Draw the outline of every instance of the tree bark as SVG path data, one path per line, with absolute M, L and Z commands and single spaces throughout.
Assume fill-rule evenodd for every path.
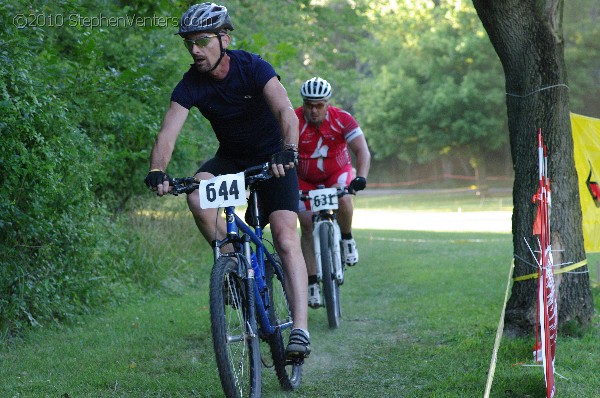
M 515 264 L 514 277 L 537 273 L 534 258 L 526 242 L 534 249 L 539 248 L 532 236 L 532 227 L 535 214 L 532 199 L 538 188 L 537 132 L 540 127 L 548 150 L 548 172 L 551 184 L 552 196 L 550 223 L 554 265 L 576 263 L 585 259 L 581 221 L 582 217 L 573 151 L 573 144 L 569 114 L 569 102 L 562 32 L 562 0 L 472 0 L 475 8 L 501 61 L 505 75 L 506 99 L 512 160 L 515 174 L 513 193 L 514 206 L 512 224 Z M 559 329 L 569 322 L 584 327 L 589 326 L 594 310 L 589 279 L 586 267 L 576 269 L 577 273 L 555 274 Z M 505 332 L 509 335 L 528 335 L 535 331 L 536 320 L 537 278 L 514 283 L 505 316 Z

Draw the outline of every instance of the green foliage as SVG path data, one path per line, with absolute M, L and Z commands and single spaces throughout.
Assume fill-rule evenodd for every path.
M 92 140 L 72 119 L 69 102 L 64 100 L 59 92 L 45 82 L 47 78 L 59 85 L 64 77 L 58 64 L 70 67 L 50 54 L 43 40 L 45 34 L 41 30 L 17 31 L 11 23 L 2 23 L 3 50 L 0 54 L 0 74 L 2 78 L 0 97 L 2 113 L 0 151 L 2 155 L 0 163 L 4 194 L 0 198 L 0 245 L 3 255 L 0 261 L 0 327 L 3 334 L 9 335 L 30 325 L 35 326 L 53 321 L 63 321 L 104 301 L 110 296 L 106 292 L 117 293 L 112 288 L 114 283 L 119 283 L 108 264 L 121 256 L 118 245 L 105 247 L 110 240 L 111 224 L 104 209 L 94 196 L 94 177 L 101 166 Z M 10 14 L 3 9 L 0 17 L 5 22 L 10 20 Z
M 293 104 L 300 107 L 301 101 L 299 90 L 302 83 L 313 76 L 321 76 L 332 83 L 335 91 L 333 100 L 336 105 L 352 110 L 358 90 L 354 82 L 360 79 L 360 56 L 361 49 L 356 42 L 367 36 L 368 30 L 367 21 L 363 14 L 364 2 L 351 2 L 340 0 L 323 2 L 295 1 L 290 0 L 275 2 L 265 0 L 249 1 L 238 0 L 227 2 L 235 28 L 232 33 L 233 43 L 232 47 L 258 53 L 273 64 L 280 76 Z
M 587 0 L 573 0 L 564 2 L 564 22 L 563 27 L 565 42 L 565 57 L 568 73 L 568 84 L 570 88 L 570 104 L 573 112 L 600 119 L 600 43 L 597 39 L 600 34 L 600 27 L 598 23 L 598 3 Z
M 159 125 L 158 108 L 164 108 L 163 87 L 155 82 L 161 72 L 174 76 L 172 64 L 166 61 L 171 55 L 158 42 L 159 32 L 147 32 L 143 35 L 131 28 L 101 29 L 73 23 L 68 15 L 101 16 L 97 3 L 81 1 L 43 2 L 38 8 L 28 7 L 24 1 L 0 7 L 0 49 L 0 109 L 1 113 L 0 170 L 5 194 L 0 197 L 0 246 L 4 255 L 0 262 L 0 335 L 11 336 L 28 327 L 63 321 L 103 303 L 114 301 L 127 292 L 133 260 L 126 256 L 127 246 L 125 231 L 114 222 L 111 212 L 122 208 L 127 198 L 144 190 L 142 180 L 147 169 L 149 149 Z M 17 27 L 15 17 L 21 14 L 26 15 L 28 26 Z M 62 16 L 62 26 L 48 26 L 58 14 Z M 102 11 L 109 14 L 118 10 L 104 3 Z
M 332 103 L 353 113 L 358 93 L 358 82 L 364 77 L 361 70 L 363 63 L 361 57 L 364 48 L 363 44 L 373 30 L 364 14 L 366 7 L 365 2 L 349 2 L 345 0 L 333 0 L 326 2 L 320 2 L 324 5 L 313 5 L 302 13 L 304 40 L 300 43 L 302 50 L 302 57 L 297 61 L 305 67 L 293 85 L 297 89 L 293 92 L 298 94 L 301 83 L 314 76 L 319 76 L 325 78 L 332 84 L 333 90 Z M 300 103 L 300 97 L 296 94 L 294 100 Z
M 497 148 L 508 141 L 504 126 L 506 118 L 504 112 L 497 112 L 504 106 L 500 65 L 472 7 L 445 2 L 435 7 L 431 2 L 423 1 L 401 6 L 391 14 L 381 17 L 382 28 L 372 32 L 377 44 L 370 53 L 372 77 L 364 82 L 358 102 L 358 114 L 366 130 L 371 132 L 369 143 L 379 158 L 394 156 L 408 162 L 427 162 L 442 154 L 458 151 L 475 156 Z

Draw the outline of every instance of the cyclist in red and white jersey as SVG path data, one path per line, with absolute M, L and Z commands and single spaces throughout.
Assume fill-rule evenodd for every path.
M 298 172 L 300 190 L 306 191 L 314 189 L 319 185 L 330 187 L 347 187 L 351 193 L 365 189 L 370 165 L 371 155 L 364 135 L 360 127 L 352 115 L 346 111 L 328 104 L 333 91 L 330 83 L 320 77 L 314 77 L 303 84 L 300 91 L 304 105 L 295 110 L 300 123 L 300 132 L 298 148 L 299 157 Z M 312 236 L 312 212 L 310 212 L 310 203 L 300 202 L 299 213 L 302 235 L 301 239 L 302 249 L 307 267 L 309 284 L 308 293 L 308 305 L 315 308 L 320 306 L 320 293 L 316 273 L 316 266 Z M 351 196 L 343 196 L 339 201 L 337 216 L 342 235 L 343 260 L 348 265 L 355 265 L 358 261 L 358 254 L 355 241 L 352 236 L 353 205 Z M 356 158 L 356 176 L 353 167 L 349 148 Z

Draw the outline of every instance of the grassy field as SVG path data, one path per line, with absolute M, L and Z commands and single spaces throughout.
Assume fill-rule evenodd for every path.
M 362 229 L 355 232 L 361 256 L 361 264 L 349 269 L 342 290 L 343 320 L 339 330 L 328 330 L 325 309 L 310 310 L 309 323 L 313 352 L 305 365 L 301 390 L 291 393 L 280 392 L 272 369 L 263 369 L 264 397 L 482 397 L 484 392 L 499 318 L 503 303 L 512 251 L 510 233 L 448 233 L 425 231 L 389 231 Z M 160 212 L 146 211 L 133 212 L 130 227 L 146 232 L 149 243 L 132 250 L 147 250 L 148 266 L 158 266 L 161 258 L 171 264 L 172 272 L 157 289 L 136 301 L 96 315 L 83 317 L 72 326 L 38 331 L 9 349 L 0 352 L 0 397 L 222 397 L 212 350 L 209 322 L 207 277 L 210 269 L 210 255 L 180 201 L 170 197 L 160 205 Z M 557 397 L 596 397 L 600 388 L 600 346 L 600 318 L 597 314 L 592 329 L 580 339 L 559 334 L 556 357 Z M 525 339 L 502 339 L 491 397 L 545 397 L 543 370 L 532 366 L 533 337 Z M 367 198 L 370 206 L 418 206 L 442 210 L 451 199 L 434 201 L 430 195 L 409 197 Z M 467 208 L 479 206 L 483 211 L 498 204 L 470 200 L 453 203 Z M 592 281 L 597 281 L 596 264 L 600 263 L 600 254 L 589 255 Z M 595 306 L 599 313 L 600 290 L 595 287 Z

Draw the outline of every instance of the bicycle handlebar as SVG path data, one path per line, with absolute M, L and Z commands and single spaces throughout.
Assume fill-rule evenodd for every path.
M 256 166 L 250 167 L 244 170 L 245 181 L 247 186 L 250 186 L 257 182 L 269 179 L 272 175 L 270 169 L 271 165 L 270 161 Z M 199 187 L 200 181 L 193 177 L 183 177 L 179 178 L 174 178 L 169 181 L 173 188 L 168 192 L 175 196 L 185 193 L 186 194 L 190 194 Z
M 335 187 L 337 191 L 337 197 L 340 198 L 346 195 L 356 195 L 355 191 L 351 193 L 348 189 L 348 187 Z M 300 199 L 301 201 L 305 201 L 310 200 L 309 191 L 307 190 L 302 190 L 300 194 Z M 316 189 L 321 189 L 321 187 L 320 187 Z
M 184 193 L 186 194 L 190 194 L 199 187 L 199 181 L 194 177 L 184 177 L 180 178 L 174 178 L 170 180 L 172 188 L 168 193 L 176 196 Z
M 249 186 L 257 182 L 266 180 L 272 178 L 271 169 L 271 162 L 266 162 L 262 164 L 248 168 L 244 172 L 246 183 Z

